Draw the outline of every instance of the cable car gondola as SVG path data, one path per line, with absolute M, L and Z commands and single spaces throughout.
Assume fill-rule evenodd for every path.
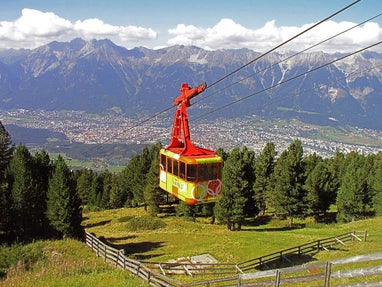
M 176 108 L 172 130 L 172 134 L 170 143 L 167 147 L 160 150 L 160 172 L 159 185 L 164 190 L 188 204 L 198 204 L 215 202 L 221 197 L 222 189 L 221 173 L 223 160 L 215 151 L 195 146 L 191 141 L 189 129 L 187 109 L 190 105 L 190 99 L 196 96 L 205 90 L 206 84 L 202 84 L 195 88 L 190 88 L 187 83 L 183 83 L 180 90 L 180 94 L 174 101 Z

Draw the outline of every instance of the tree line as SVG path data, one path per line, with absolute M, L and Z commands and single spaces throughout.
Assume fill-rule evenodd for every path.
M 76 190 L 76 179 L 60 155 L 53 163 L 46 151 L 42 150 L 32 155 L 26 147 L 21 144 L 16 147 L 13 143 L 9 134 L 0 121 L 0 236 L 6 240 L 31 240 L 37 238 L 64 237 L 81 238 L 84 231 L 81 226 L 82 218 L 82 212 L 81 201 Z
M 176 209 L 177 215 L 192 218 L 199 214 L 211 217 L 213 223 L 215 219 L 231 230 L 240 230 L 246 219 L 263 215 L 267 212 L 288 218 L 289 226 L 293 225 L 293 219 L 311 216 L 316 220 L 328 220 L 328 212 L 332 206 L 336 206 L 336 220 L 346 222 L 382 214 L 382 153 L 367 155 L 352 152 L 345 154 L 338 151 L 333 157 L 323 158 L 315 154 L 304 156 L 301 141 L 295 140 L 278 156 L 273 142 L 267 144 L 259 155 L 246 147 L 235 148 L 228 152 L 218 148 L 217 153 L 224 158 L 222 196 L 216 204 L 189 206 L 180 202 Z M 158 187 L 159 169 L 159 150 L 163 146 L 159 143 L 144 147 L 141 153 L 134 156 L 120 173 L 112 173 L 107 170 L 98 173 L 90 169 L 71 171 L 61 156 L 52 161 L 44 149 L 32 155 L 22 143 L 15 148 L 8 133 L 0 123 L 0 234 L 21 238 L 32 238 L 44 236 L 79 237 L 81 233 L 82 207 L 92 210 L 144 206 L 149 214 L 155 216 L 162 211 L 163 205 L 169 201 L 168 194 Z

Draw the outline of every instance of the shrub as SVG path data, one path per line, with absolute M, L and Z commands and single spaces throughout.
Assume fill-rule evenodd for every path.
M 116 221 L 121 222 L 126 222 L 134 218 L 133 216 L 125 216 L 120 218 Z
M 16 244 L 9 246 L 4 245 L 0 246 L 0 278 L 4 276 L 8 272 L 10 268 L 21 268 L 25 270 L 29 270 L 31 264 L 32 264 L 43 258 L 44 256 L 42 251 L 44 246 L 43 242 L 40 241 L 35 243 L 26 245 Z
M 143 216 L 141 217 L 135 217 L 129 220 L 127 226 L 128 231 L 150 230 L 153 230 L 165 227 L 166 225 L 163 221 L 157 218 L 152 217 L 148 216 Z

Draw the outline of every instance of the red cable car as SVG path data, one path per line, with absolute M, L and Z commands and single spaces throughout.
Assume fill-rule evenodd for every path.
M 188 84 L 183 83 L 180 90 L 180 94 L 174 101 L 176 108 L 172 131 L 171 140 L 169 146 L 160 150 L 160 187 L 169 193 L 183 201 L 187 204 L 197 204 L 215 202 L 221 197 L 222 189 L 221 173 L 223 160 L 215 151 L 195 146 L 191 141 L 189 130 L 187 109 L 190 105 L 190 99 L 196 96 L 205 90 L 206 84 L 202 84 L 195 88 L 188 87 Z

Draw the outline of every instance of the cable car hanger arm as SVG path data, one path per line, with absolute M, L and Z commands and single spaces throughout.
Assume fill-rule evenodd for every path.
M 181 94 L 174 100 L 174 105 L 178 106 L 179 105 L 182 103 L 184 103 L 188 108 L 190 105 L 190 99 L 191 99 L 201 93 L 206 89 L 207 85 L 208 84 L 204 83 L 198 86 L 199 87 L 191 88 L 187 83 L 183 83 L 180 90 Z

